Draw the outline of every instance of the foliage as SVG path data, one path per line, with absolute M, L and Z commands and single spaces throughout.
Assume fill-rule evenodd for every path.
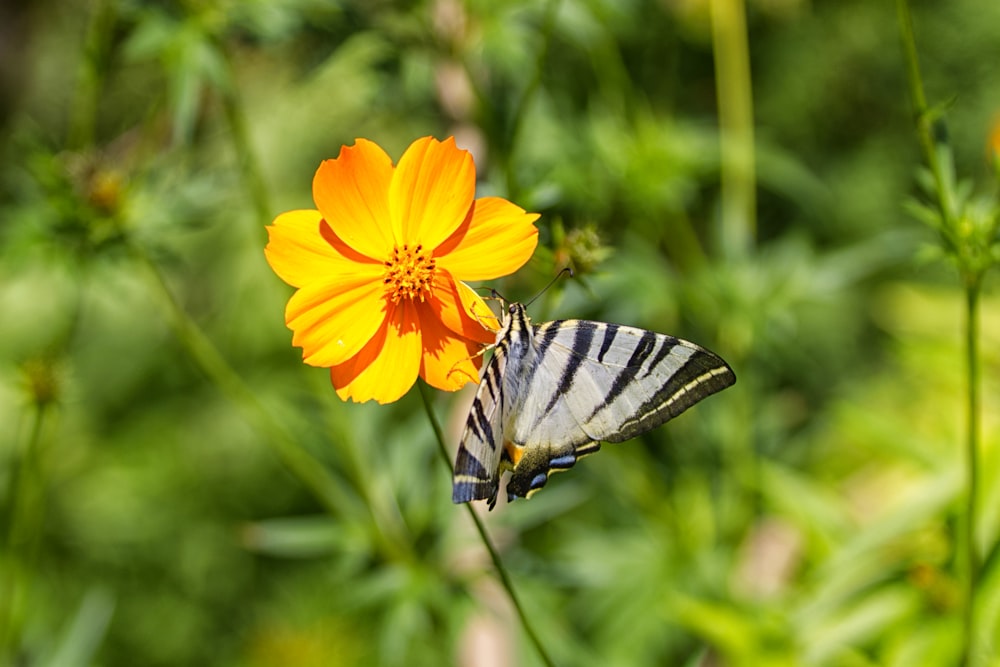
M 983 413 L 978 464 L 976 635 L 969 664 L 995 664 L 1000 654 L 1000 422 L 1000 309 L 990 268 L 997 261 L 997 161 L 987 142 L 1000 102 L 994 54 L 1000 5 L 984 0 L 914 4 L 914 24 L 929 98 L 948 104 L 924 109 L 939 169 L 925 172 L 891 3 L 753 0 L 747 4 L 755 134 L 756 228 L 746 253 L 728 251 L 710 4 L 703 1 L 519 0 L 160 2 L 97 0 L 5 7 L 0 109 L 0 499 L 0 664 L 203 665 L 539 664 L 466 513 L 450 503 L 450 482 L 418 395 L 388 406 L 339 402 L 324 371 L 303 366 L 281 315 L 290 292 L 264 262 L 265 226 L 281 211 L 312 207 L 309 185 L 317 165 L 359 136 L 375 140 L 395 158 L 418 136 L 454 137 L 477 156 L 478 196 L 499 195 L 540 214 L 540 248 L 525 269 L 493 286 L 510 298 L 529 298 L 567 263 L 577 271 L 531 305 L 533 318 L 585 317 L 642 326 L 696 340 L 728 359 L 738 384 L 662 428 L 582 462 L 531 500 L 500 507 L 485 519 L 532 624 L 557 665 L 955 665 L 964 648 L 966 480 L 963 312 L 969 270 L 974 273 L 983 337 L 977 358 Z M 433 396 L 452 452 L 471 396 L 467 392 Z

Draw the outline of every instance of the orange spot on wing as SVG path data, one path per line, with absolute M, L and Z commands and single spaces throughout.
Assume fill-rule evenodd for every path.
M 504 447 L 514 467 L 517 466 L 524 454 L 525 448 L 519 446 L 508 440 L 504 442 Z

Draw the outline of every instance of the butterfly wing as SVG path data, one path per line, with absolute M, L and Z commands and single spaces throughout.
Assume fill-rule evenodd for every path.
M 509 451 L 514 451 L 506 436 L 506 430 L 521 407 L 521 379 L 526 367 L 525 362 L 532 352 L 530 323 L 522 305 L 512 303 L 499 329 L 493 349 L 493 355 L 484 372 L 470 411 L 459 447 L 453 477 L 453 502 L 460 503 L 480 499 L 487 499 L 491 510 L 495 506 L 501 472 L 513 468 Z
M 512 417 L 506 437 L 513 443 L 513 473 L 508 486 L 508 497 L 526 497 L 544 485 L 551 472 L 571 468 L 579 457 L 599 450 L 599 441 L 622 442 L 662 424 L 706 397 L 735 383 L 734 373 L 723 359 L 694 343 L 637 328 L 582 320 L 548 322 L 535 329 L 532 345 L 534 349 L 533 362 L 521 387 L 520 409 Z
M 501 347 L 494 347 L 494 354 L 487 366 L 470 409 L 456 459 L 453 477 L 453 502 L 458 503 L 487 498 L 491 510 L 495 504 L 498 490 L 503 439 L 502 426 L 503 405 L 502 380 L 506 364 L 506 355 Z

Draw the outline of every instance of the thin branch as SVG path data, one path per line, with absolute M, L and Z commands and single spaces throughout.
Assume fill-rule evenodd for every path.
M 465 507 L 475 525 L 483 544 L 487 550 L 496 569 L 502 584 L 508 595 L 520 621 L 523 629 L 536 649 L 543 663 L 548 667 L 554 667 L 554 663 L 547 652 L 522 606 L 511 579 L 502 561 L 498 551 L 487 534 L 485 526 L 471 504 L 466 503 Z M 418 388 L 438 445 L 439 452 L 449 471 L 453 474 L 454 469 L 444 439 L 443 433 L 435 414 L 425 387 L 422 383 L 418 382 Z

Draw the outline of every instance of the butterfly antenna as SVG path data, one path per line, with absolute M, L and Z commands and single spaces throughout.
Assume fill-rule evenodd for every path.
M 525 306 L 530 306 L 532 303 L 549 289 L 560 279 L 566 274 L 568 274 L 570 278 L 574 277 L 574 273 L 570 267 L 564 267 L 552 280 L 533 297 L 528 301 L 526 302 Z

